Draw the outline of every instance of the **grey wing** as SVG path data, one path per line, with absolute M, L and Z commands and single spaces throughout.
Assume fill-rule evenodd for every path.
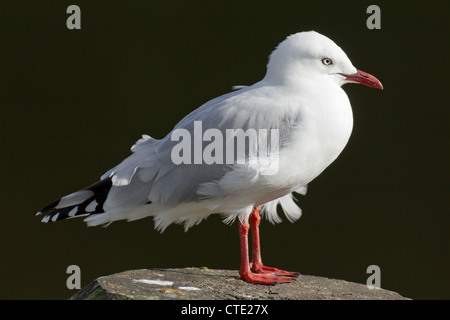
M 209 129 L 218 130 L 224 137 L 227 129 L 235 129 L 262 128 L 266 129 L 275 128 L 279 129 L 282 145 L 288 142 L 290 129 L 298 123 L 298 115 L 280 116 L 267 99 L 252 101 L 256 96 L 253 91 L 250 100 L 248 94 L 252 87 L 248 87 L 222 96 L 210 101 L 191 113 L 179 122 L 171 133 L 161 140 L 152 139 L 148 136 L 143 136 L 132 148 L 133 154 L 127 158 L 120 164 L 103 175 L 102 179 L 111 176 L 113 185 L 105 203 L 105 211 L 118 211 L 151 202 L 155 204 L 164 206 L 187 202 L 202 200 L 202 195 L 198 192 L 201 186 L 221 179 L 228 172 L 237 168 L 236 164 L 219 163 L 207 164 L 203 162 L 199 164 L 189 163 L 181 163 L 177 164 L 173 161 L 172 152 L 174 148 L 180 141 L 172 141 L 171 137 L 175 130 L 182 130 L 191 136 L 192 147 L 191 152 L 192 158 L 195 151 L 193 145 L 196 132 L 195 122 L 202 125 L 202 133 Z M 203 152 L 208 144 L 202 141 L 201 151 Z M 266 101 L 266 105 L 261 105 L 260 101 Z M 221 190 L 217 190 L 216 194 L 220 194 Z M 226 141 L 223 145 L 224 153 Z

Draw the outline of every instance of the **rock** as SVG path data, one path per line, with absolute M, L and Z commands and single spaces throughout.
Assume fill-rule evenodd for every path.
M 275 286 L 253 285 L 240 280 L 238 271 L 232 270 L 215 270 L 204 267 L 202 268 L 158 269 L 150 269 L 132 270 L 98 278 L 69 299 L 122 300 L 126 299 L 139 300 L 269 300 L 372 300 L 376 299 L 387 300 L 403 300 L 407 299 L 397 293 L 382 289 L 370 289 L 364 284 L 359 284 L 346 281 L 306 275 L 301 275 L 295 283 L 281 284 Z

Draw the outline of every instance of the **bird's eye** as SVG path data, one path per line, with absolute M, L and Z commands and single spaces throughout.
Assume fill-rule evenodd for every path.
M 333 63 L 331 59 L 329 58 L 323 58 L 322 61 L 322 63 L 326 66 L 332 65 Z

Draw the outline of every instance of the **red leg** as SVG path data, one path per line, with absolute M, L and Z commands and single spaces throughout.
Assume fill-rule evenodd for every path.
M 251 227 L 252 235 L 252 260 L 250 264 L 251 269 L 256 273 L 273 273 L 278 276 L 297 277 L 301 274 L 300 273 L 281 270 L 276 268 L 268 267 L 264 266 L 262 262 L 261 256 L 260 243 L 259 230 L 259 226 L 261 218 L 259 212 L 259 207 L 255 207 L 252 212 L 250 216 Z
M 287 283 L 295 281 L 290 278 L 277 277 L 272 273 L 252 273 L 250 269 L 249 257 L 248 242 L 248 231 L 250 227 L 248 221 L 239 222 L 240 245 L 241 247 L 241 266 L 239 272 L 241 279 L 247 282 L 255 284 L 274 285 L 281 283 Z M 259 209 L 254 208 L 254 211 L 258 210 L 258 216 L 259 214 Z M 259 255 L 259 261 L 260 259 L 260 254 L 256 254 Z M 259 244 L 257 248 L 259 251 Z M 259 234 L 257 236 L 259 239 Z M 253 245 L 254 249 L 256 247 Z M 255 256 L 255 252 L 253 255 Z

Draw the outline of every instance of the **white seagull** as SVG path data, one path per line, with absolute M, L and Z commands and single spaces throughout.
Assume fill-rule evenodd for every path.
M 118 220 L 136 220 L 151 216 L 154 220 L 155 228 L 162 231 L 172 223 L 184 223 L 185 231 L 212 214 L 222 214 L 225 222 L 230 223 L 238 218 L 241 252 L 240 278 L 250 283 L 272 285 L 293 281 L 300 274 L 264 266 L 261 259 L 258 227 L 261 219 L 259 212 L 272 223 L 280 222 L 276 207 L 281 206 L 288 220 L 292 222 L 300 218 L 301 210 L 294 202 L 292 192 L 305 194 L 307 185 L 337 158 L 349 140 L 353 124 L 352 110 L 348 97 L 341 87 L 345 83 L 359 83 L 370 87 L 383 89 L 381 82 L 371 75 L 356 69 L 342 49 L 328 38 L 314 31 L 293 34 L 280 43 L 270 56 L 264 79 L 250 86 L 239 86 L 237 90 L 210 100 L 182 119 L 166 137 L 160 140 L 144 135 L 131 148 L 132 154 L 102 176 L 97 183 L 63 197 L 40 210 L 37 215 L 44 214 L 43 222 L 51 222 L 73 217 L 86 216 L 85 220 L 89 226 L 105 225 Z M 252 259 L 249 261 L 248 232 L 252 228 Z M 246 144 L 233 145 L 243 131 Z

